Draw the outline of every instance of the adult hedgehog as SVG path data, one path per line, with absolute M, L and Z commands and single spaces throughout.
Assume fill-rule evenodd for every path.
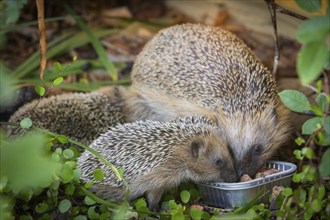
M 206 116 L 215 121 L 222 131 L 222 136 L 227 142 L 235 159 L 235 166 L 236 172 L 240 177 L 244 172 L 253 177 L 260 167 L 273 155 L 275 151 L 286 139 L 288 135 L 288 112 L 281 103 L 277 94 L 275 79 L 268 69 L 264 66 L 246 45 L 234 35 L 219 28 L 195 24 L 185 24 L 171 27 L 161 31 L 147 44 L 137 58 L 133 67 L 132 74 L 133 85 L 126 101 L 130 109 L 129 116 L 131 121 L 142 119 L 149 119 L 165 121 L 191 114 L 197 114 Z

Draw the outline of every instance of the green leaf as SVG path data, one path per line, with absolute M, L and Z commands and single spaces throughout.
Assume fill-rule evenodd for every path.
M 83 215 L 79 215 L 74 218 L 72 219 L 75 220 L 87 220 L 87 217 Z
M 202 211 L 198 209 L 193 207 L 194 208 L 191 208 L 190 212 L 190 216 L 191 216 L 193 220 L 201 220 L 203 213 Z
M 94 200 L 87 196 L 85 196 L 84 201 L 85 204 L 88 205 L 94 205 L 96 202 Z
M 135 206 L 137 210 L 141 210 L 141 208 L 147 207 L 147 204 L 144 198 L 142 198 L 138 199 L 135 203 Z
M 45 153 L 44 147 L 47 142 L 46 136 L 33 132 L 31 132 L 21 138 L 13 140 L 9 142 L 1 143 L 0 154 L 0 170 L 1 176 L 7 176 L 10 183 L 11 190 L 19 192 L 18 191 L 25 189 L 34 189 L 48 185 L 54 181 L 54 177 L 57 177 L 57 173 L 61 170 L 62 164 L 55 161 L 49 156 L 51 155 Z
M 9 24 L 14 23 L 19 19 L 20 15 L 20 11 L 23 6 L 27 3 L 27 0 L 14 1 L 10 1 L 6 0 L 8 1 L 4 1 L 0 2 L 3 4 L 4 2 L 5 6 L 5 14 L 6 24 Z M 1 11 L 2 9 L 1 13 L 3 13 L 3 6 L 2 4 Z M 3 16 L 2 14 L 1 18 Z
M 303 158 L 303 157 L 301 152 L 302 151 L 297 149 L 293 151 L 293 153 L 298 160 L 302 160 Z
M 301 149 L 303 150 L 301 151 L 303 156 L 307 157 L 306 158 L 310 159 L 314 158 L 314 151 L 309 147 L 305 147 Z
M 281 210 L 277 210 L 279 211 L 276 211 L 276 216 L 282 218 L 285 216 L 285 212 Z
M 65 183 L 69 183 L 74 177 L 74 173 L 72 168 L 66 164 L 65 163 L 60 173 L 61 179 L 62 177 L 62 182 Z
M 94 178 L 99 181 L 102 181 L 104 178 L 104 174 L 102 170 L 100 169 L 95 169 L 93 173 Z
M 189 191 L 185 190 L 183 190 L 180 194 L 181 199 L 183 203 L 188 203 L 190 198 L 190 194 Z
M 58 207 L 58 208 L 61 213 L 64 213 L 68 211 L 71 207 L 71 202 L 67 199 L 62 200 L 59 204 Z
M 32 120 L 29 118 L 24 118 L 24 119 L 20 121 L 20 124 L 21 128 L 27 129 L 31 127 L 32 125 Z
M 106 220 L 110 219 L 110 215 L 111 216 L 109 211 L 105 212 L 104 212 L 101 214 L 99 219 L 102 220 Z
M 305 140 L 303 138 L 299 137 L 295 139 L 295 143 L 299 146 L 300 146 L 305 143 Z M 297 159 L 298 159 L 298 158 L 297 157 Z
M 317 200 L 318 198 L 321 202 L 323 198 L 324 198 L 325 194 L 325 188 L 323 184 L 320 184 L 320 185 L 318 188 Z
M 168 203 L 170 208 L 173 209 L 177 209 L 178 206 L 174 200 L 170 200 Z
M 55 87 L 61 84 L 63 80 L 63 77 L 57 77 L 53 82 L 53 84 Z
M 295 0 L 298 6 L 308 12 L 319 12 L 321 9 L 321 0 Z
M 73 180 L 77 182 L 78 182 L 81 176 L 81 172 L 79 168 L 75 168 L 77 169 L 74 169 L 73 174 L 74 172 L 74 176 Z
M 307 220 L 312 218 L 313 214 L 313 209 L 309 207 L 305 207 L 304 214 L 304 219 L 308 219 Z
M 185 218 L 183 214 L 184 213 L 176 212 L 178 213 L 173 214 L 171 219 L 174 220 L 185 220 Z
M 48 204 L 44 202 L 40 203 L 35 207 L 36 212 L 40 214 L 46 212 L 49 208 Z
M 330 134 L 325 132 L 325 131 L 322 132 L 317 134 L 317 136 L 319 140 L 319 144 L 322 146 L 330 146 Z
M 313 42 L 309 42 L 303 45 L 298 55 L 297 60 L 297 64 L 296 68 L 297 68 L 298 75 L 302 84 L 305 85 L 311 83 L 312 81 L 317 79 L 321 73 L 322 70 L 325 63 L 329 57 L 329 50 L 325 41 L 314 41 Z
M 87 212 L 89 219 L 99 219 L 99 215 L 96 211 L 95 213 L 95 206 L 93 206 L 89 208 Z
M 296 183 L 301 182 L 302 178 L 302 173 L 295 173 L 292 178 L 292 181 Z
M 75 186 L 72 184 L 68 184 L 68 186 L 67 184 L 65 188 L 65 192 L 67 195 L 71 195 L 72 196 L 74 194 L 75 190 Z
M 324 153 L 321 159 L 321 161 L 319 167 L 319 171 L 321 176 L 324 177 L 330 176 L 330 148 L 328 148 Z
M 57 138 L 60 143 L 64 144 L 68 143 L 68 138 L 67 137 L 63 135 L 59 135 Z
M 324 128 L 326 132 L 326 133 L 330 134 L 330 116 L 327 116 L 325 119 L 324 124 Z
M 311 109 L 314 113 L 316 116 L 322 117 L 323 116 L 323 112 L 319 106 L 317 105 L 311 105 Z
M 35 89 L 36 93 L 40 96 L 44 96 L 45 92 L 46 91 L 44 87 L 40 86 L 36 86 Z
M 316 212 L 318 212 L 322 209 L 322 205 L 321 201 L 322 200 L 314 199 L 311 204 L 312 209 Z
M 74 152 L 73 151 L 69 149 L 65 149 L 63 152 L 63 154 L 64 158 L 69 159 L 73 157 L 74 156 Z
M 319 93 L 315 99 L 320 108 L 322 112 L 325 112 L 327 107 L 327 96 L 325 94 L 321 93 L 320 94 Z
M 299 206 L 301 207 L 305 207 L 304 206 L 306 200 L 306 196 L 307 194 L 305 190 L 300 186 L 299 186 L 297 190 L 294 191 L 294 198 L 296 198 Z
M 305 121 L 302 127 L 302 134 L 310 135 L 311 134 L 316 130 L 320 128 L 321 128 L 322 124 L 322 118 L 320 117 L 315 117 L 310 119 L 306 121 Z
M 291 110 L 293 111 L 302 113 L 307 111 L 311 110 L 310 105 L 310 104 L 307 97 L 302 93 L 298 91 L 294 90 L 285 90 L 279 93 L 279 95 L 281 100 L 284 104 L 287 107 Z
M 285 188 L 282 192 L 284 196 L 288 196 L 287 197 L 292 195 L 292 189 L 287 187 L 288 188 Z
M 61 72 L 63 68 L 62 69 L 62 64 L 56 61 L 55 63 L 54 61 L 53 67 L 59 72 Z

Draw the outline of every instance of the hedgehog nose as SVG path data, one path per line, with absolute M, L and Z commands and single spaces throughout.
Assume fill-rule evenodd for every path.
M 244 169 L 242 165 L 240 165 L 236 167 L 236 173 L 238 178 L 240 178 L 244 173 Z

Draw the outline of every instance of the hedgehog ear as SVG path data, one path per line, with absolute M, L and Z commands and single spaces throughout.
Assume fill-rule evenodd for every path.
M 204 146 L 203 142 L 199 140 L 196 140 L 192 142 L 191 145 L 191 151 L 193 158 L 197 159 L 199 155 L 199 153 L 203 147 Z

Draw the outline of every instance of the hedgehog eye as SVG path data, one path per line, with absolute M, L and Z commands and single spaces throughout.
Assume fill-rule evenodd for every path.
M 262 146 L 260 145 L 255 145 L 254 148 L 254 152 L 253 150 L 254 155 L 260 155 L 262 152 Z

